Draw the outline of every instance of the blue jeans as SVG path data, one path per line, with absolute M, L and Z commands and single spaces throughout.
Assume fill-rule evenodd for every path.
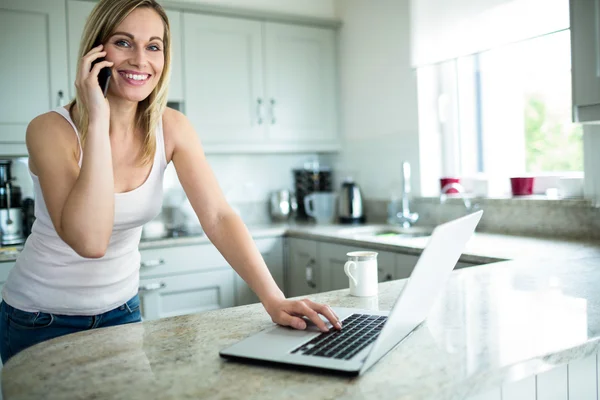
M 2 301 L 0 305 L 0 354 L 3 364 L 19 352 L 38 343 L 61 336 L 91 329 L 137 322 L 141 321 L 139 297 L 136 295 L 121 306 L 102 314 L 91 316 L 72 316 L 39 312 L 26 312 L 15 308 Z

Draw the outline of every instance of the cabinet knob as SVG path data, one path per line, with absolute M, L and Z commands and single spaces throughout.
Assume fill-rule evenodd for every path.
M 158 282 L 160 283 L 152 283 L 145 285 L 139 286 L 138 292 L 149 292 L 159 290 L 167 287 L 166 283 L 162 282 Z
M 143 268 L 158 267 L 156 266 L 164 265 L 165 263 L 164 259 L 160 258 L 162 259 L 155 260 L 151 260 L 143 261 L 140 263 L 140 267 Z

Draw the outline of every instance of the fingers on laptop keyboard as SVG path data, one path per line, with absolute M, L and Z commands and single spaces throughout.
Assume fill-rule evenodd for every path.
M 329 306 L 324 304 L 316 303 L 306 298 L 306 304 L 318 313 L 324 316 L 329 320 L 333 327 L 337 329 L 341 329 L 341 323 L 338 317 Z M 317 324 L 320 328 L 322 327 Z
M 295 312 L 305 316 L 311 320 L 322 332 L 328 332 L 329 330 L 322 319 L 319 316 L 318 312 L 313 308 L 316 303 L 306 299 L 296 303 L 296 308 Z

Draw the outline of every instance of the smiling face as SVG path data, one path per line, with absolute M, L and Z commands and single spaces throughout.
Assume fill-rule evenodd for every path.
M 109 86 L 109 95 L 120 97 L 132 101 L 138 102 L 145 99 L 157 85 L 162 74 L 165 62 L 163 37 L 165 28 L 162 20 L 158 13 L 148 8 L 137 8 L 128 15 L 116 28 L 105 44 L 106 59 L 113 62 L 112 71 L 113 72 Z

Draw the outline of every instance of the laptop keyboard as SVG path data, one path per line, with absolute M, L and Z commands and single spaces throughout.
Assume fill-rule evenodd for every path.
M 382 316 L 359 314 L 353 314 L 343 321 L 343 328 L 340 330 L 332 330 L 326 333 L 322 333 L 310 341 L 293 350 L 292 353 L 322 357 L 348 360 L 358 353 L 371 343 L 375 341 L 388 317 Z

